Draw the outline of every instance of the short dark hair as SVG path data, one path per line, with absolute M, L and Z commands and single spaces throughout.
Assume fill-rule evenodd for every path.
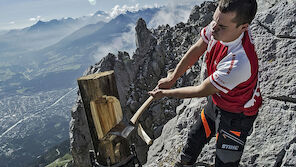
M 237 23 L 237 26 L 248 23 L 250 24 L 254 18 L 256 14 L 257 10 L 257 4 L 256 0 L 219 0 L 219 6 L 218 4 L 219 9 L 222 13 L 233 12 L 237 13 L 236 14 L 236 16 L 233 20 L 233 22 Z

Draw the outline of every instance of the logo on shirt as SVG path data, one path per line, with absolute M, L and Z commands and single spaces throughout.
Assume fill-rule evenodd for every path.
M 236 55 L 233 54 L 232 57 L 231 63 L 229 68 L 227 72 L 227 74 L 231 74 L 230 73 L 233 67 Z

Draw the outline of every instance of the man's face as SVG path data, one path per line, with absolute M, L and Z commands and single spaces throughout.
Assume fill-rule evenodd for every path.
M 218 7 L 215 12 L 213 16 L 213 21 L 211 22 L 211 26 L 213 30 L 212 36 L 213 34 L 214 39 L 225 42 L 230 42 L 238 38 L 241 34 L 241 33 L 245 31 L 248 25 L 249 24 L 244 24 L 237 27 L 237 23 L 234 23 L 233 21 L 236 15 L 236 13 L 234 12 L 230 12 L 224 13 L 220 12 L 219 7 Z

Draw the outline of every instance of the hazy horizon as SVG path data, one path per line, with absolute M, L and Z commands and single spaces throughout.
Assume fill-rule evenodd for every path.
M 47 21 L 55 19 L 61 19 L 66 17 L 77 18 L 85 16 L 89 16 L 93 14 L 98 11 L 103 11 L 107 13 L 112 17 L 113 17 L 128 10 L 131 11 L 136 11 L 143 8 L 163 6 L 171 2 L 170 1 L 164 0 L 146 0 L 142 1 L 138 0 L 128 0 L 124 1 L 116 0 L 111 1 L 105 0 L 98 1 L 96 0 L 78 0 L 74 2 L 70 0 L 58 0 L 60 1 L 52 0 L 54 1 L 42 0 L 37 1 L 35 0 L 16 0 L 12 1 L 6 0 L 2 0 L 0 3 L 0 15 L 5 17 L 0 17 L 0 30 L 3 31 L 5 30 L 20 29 L 36 24 L 39 20 L 43 21 Z

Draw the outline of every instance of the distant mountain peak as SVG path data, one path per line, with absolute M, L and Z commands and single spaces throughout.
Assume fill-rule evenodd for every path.
M 46 28 L 44 29 L 51 28 L 53 27 L 51 26 L 60 26 L 66 24 L 64 25 L 69 24 L 75 23 L 74 22 L 75 20 L 73 18 L 69 17 L 65 18 L 59 19 L 53 19 L 48 21 L 44 21 L 40 20 L 38 22 L 31 26 L 27 28 L 29 31 L 33 31 L 38 30 L 41 28 Z
M 34 25 L 41 25 L 47 22 L 40 20 Z M 56 20 L 56 19 L 55 18 L 55 20 Z
M 93 15 L 96 16 L 109 16 L 106 12 L 102 11 L 98 11 Z

